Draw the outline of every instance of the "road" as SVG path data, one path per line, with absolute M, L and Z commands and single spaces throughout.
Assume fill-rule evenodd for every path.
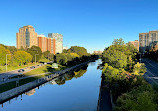
M 142 59 L 142 63 L 144 63 L 147 69 L 147 71 L 144 75 L 144 78 L 151 84 L 153 84 L 158 85 L 158 62 L 156 62 L 152 60 L 144 58 Z
M 26 70 L 24 72 L 18 72 L 19 69 L 13 71 L 5 72 L 5 73 L 0 73 L 0 82 L 2 82 L 3 81 L 4 82 L 4 81 L 7 81 L 10 77 L 12 77 L 23 74 L 23 73 L 29 72 L 29 71 L 34 70 L 30 68 L 31 66 L 30 67 L 26 67 L 26 68 L 20 68 Z M 37 68 L 41 67 L 37 65 L 34 65 Z M 42 66 L 46 64 L 42 64 Z M 35 68 L 34 69 L 35 69 Z

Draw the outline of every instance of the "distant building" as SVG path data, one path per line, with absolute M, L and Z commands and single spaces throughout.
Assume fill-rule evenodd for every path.
M 17 49 L 26 48 L 31 48 L 33 46 L 38 46 L 40 47 L 42 52 L 44 52 L 48 50 L 49 52 L 54 54 L 58 53 L 62 53 L 63 49 L 63 36 L 62 34 L 54 33 L 49 33 L 47 38 L 43 35 L 37 35 L 37 33 L 36 33 L 34 28 L 32 27 L 34 26 L 29 25 L 19 28 L 19 32 L 17 33 L 16 34 L 16 41 Z
M 44 52 L 48 50 L 49 52 L 50 50 L 50 53 L 56 54 L 55 43 L 55 39 L 46 37 L 43 35 L 38 35 L 38 45 L 41 49 L 42 52 Z
M 50 33 L 49 32 L 48 37 L 51 38 L 55 39 L 55 47 L 56 53 L 62 53 L 63 49 L 63 35 L 58 33 Z
M 152 46 L 153 43 L 158 42 L 158 30 L 154 31 L 150 31 L 147 33 L 139 33 L 139 51 L 143 53 L 147 50 L 149 50 Z
M 92 53 L 97 54 L 102 54 L 104 52 L 102 51 L 95 51 Z
M 37 46 L 38 45 L 37 40 L 37 33 L 36 33 L 34 28 L 32 27 L 34 26 L 28 25 L 20 28 L 19 27 L 19 31 L 20 32 L 16 33 L 16 41 L 17 49 L 24 48 L 29 48 L 33 46 L 33 45 Z
M 64 49 L 67 50 L 68 50 L 68 47 L 63 47 L 63 51 Z
M 139 52 L 139 41 L 137 40 L 133 41 L 129 41 L 128 43 L 134 45 L 134 46 Z

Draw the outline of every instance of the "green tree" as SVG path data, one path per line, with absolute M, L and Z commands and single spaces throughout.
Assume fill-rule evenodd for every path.
M 36 46 L 32 46 L 32 47 L 27 49 L 27 52 L 31 54 L 33 56 L 32 61 L 33 62 L 35 62 L 35 55 L 36 57 L 36 61 L 37 63 L 40 59 L 42 55 L 42 52 L 40 47 Z
M 138 63 L 134 65 L 134 67 L 133 74 L 136 75 L 144 75 L 145 71 L 146 73 L 146 68 L 144 63 L 142 63 L 136 62 Z
M 30 62 L 31 62 L 32 58 L 32 55 L 31 54 L 26 52 L 27 51 L 19 51 L 15 52 L 13 56 L 14 60 L 14 61 L 20 65 L 24 65 Z
M 56 54 L 56 61 L 58 64 L 65 65 L 67 62 L 67 58 L 64 53 L 60 53 L 62 54 Z
M 6 63 L 6 54 L 11 54 L 10 51 L 1 45 L 0 46 L 0 65 L 5 65 Z M 8 63 L 9 63 L 11 59 L 11 55 L 7 55 L 7 57 Z
M 68 52 L 75 53 L 79 55 L 81 57 L 84 55 L 88 55 L 87 50 L 83 47 L 76 46 L 72 46 L 69 50 L 68 48 Z
M 104 59 L 103 59 L 105 63 L 107 63 L 112 66 L 116 68 L 123 68 L 127 66 L 127 56 L 122 52 L 117 50 L 113 50 L 107 49 L 109 50 L 104 51 L 103 56 Z
M 44 54 L 43 55 L 45 59 L 49 59 L 50 53 L 50 51 L 46 51 L 42 53 Z
M 7 46 L 7 49 L 10 50 L 11 53 L 14 54 L 14 52 L 18 51 L 16 50 L 18 49 L 14 46 Z

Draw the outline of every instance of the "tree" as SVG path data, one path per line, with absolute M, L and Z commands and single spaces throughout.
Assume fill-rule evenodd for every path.
M 42 52 L 40 47 L 36 46 L 32 46 L 32 47 L 27 49 L 27 52 L 31 54 L 33 56 L 32 61 L 33 62 L 35 62 L 35 55 L 36 57 L 36 62 L 39 61 L 42 55 Z
M 45 59 L 49 59 L 50 53 L 50 51 L 46 51 L 42 53 L 44 54 L 43 55 Z
M 65 55 L 66 54 L 60 53 L 62 54 L 56 54 L 56 61 L 58 64 L 65 65 L 67 63 L 67 59 Z
M 121 46 L 125 44 L 122 38 L 118 39 L 113 39 L 115 40 L 111 43 L 114 45 L 120 45 Z
M 142 63 L 136 62 L 138 63 L 134 65 L 133 74 L 136 75 L 142 75 L 146 72 L 146 68 L 144 63 Z
M 156 111 L 157 107 L 157 105 L 154 100 L 156 99 L 154 98 L 157 98 L 154 91 L 150 85 L 146 83 L 127 93 L 123 94 L 119 97 L 117 101 L 116 106 L 114 109 L 114 111 Z
M 0 46 L 0 65 L 5 65 L 6 63 L 6 54 L 11 54 L 10 51 L 1 45 Z M 9 63 L 11 59 L 11 55 L 8 55 L 7 57 L 8 63 Z
M 111 50 L 107 49 L 109 50 L 104 51 L 103 58 L 104 58 L 104 62 L 107 63 L 112 66 L 116 68 L 122 68 L 127 66 L 127 57 L 123 52 L 116 50 Z
M 7 46 L 7 49 L 10 50 L 11 53 L 14 54 L 14 52 L 18 51 L 16 50 L 18 49 L 14 46 Z
M 31 54 L 26 52 L 27 51 L 18 51 L 14 53 L 13 57 L 15 62 L 19 64 L 17 65 L 24 65 L 30 62 L 31 62 L 32 58 L 32 55 Z
M 68 52 L 72 53 L 76 53 L 77 54 L 81 57 L 84 55 L 88 55 L 87 50 L 83 47 L 76 46 L 72 46 L 69 50 L 68 48 Z

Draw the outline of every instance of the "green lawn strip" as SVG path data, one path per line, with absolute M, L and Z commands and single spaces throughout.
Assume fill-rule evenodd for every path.
M 51 72 L 63 70 L 69 67 L 59 65 L 59 68 L 55 69 L 51 68 L 51 65 L 49 64 L 46 65 L 41 67 L 30 71 L 25 73 L 24 72 L 24 76 L 28 76 L 33 75 L 40 74 L 48 72 Z

